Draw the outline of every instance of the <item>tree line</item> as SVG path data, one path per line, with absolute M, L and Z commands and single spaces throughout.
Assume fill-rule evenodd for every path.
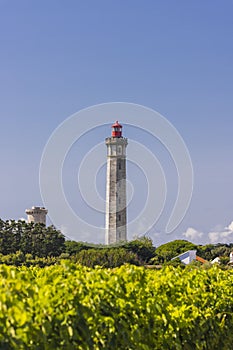
M 62 259 L 68 259 L 72 261 L 89 267 L 93 267 L 97 265 L 105 267 L 118 267 L 125 263 L 141 266 L 142 265 L 150 265 L 177 264 L 177 262 L 171 262 L 172 258 L 188 250 L 193 249 L 197 250 L 198 255 L 208 261 L 210 261 L 219 256 L 223 265 L 228 263 L 230 253 L 233 249 L 233 244 L 219 244 L 197 245 L 185 240 L 176 240 L 162 245 L 156 248 L 150 238 L 144 236 L 128 242 L 108 246 L 97 244 L 92 244 L 85 242 L 78 242 L 65 239 L 65 236 L 53 226 L 47 227 L 42 224 L 27 223 L 24 221 L 7 220 L 7 221 L 0 220 L 0 263 L 12 265 L 24 265 L 28 266 L 35 265 L 43 266 L 55 264 Z
M 24 221 L 20 221 L 8 220 L 6 221 L 0 220 L 0 254 L 6 255 L 13 254 L 20 251 L 24 254 L 31 254 L 33 258 L 38 257 L 42 258 L 52 256 L 59 256 L 65 249 L 65 238 L 63 234 L 52 226 L 47 227 L 42 224 L 27 223 Z

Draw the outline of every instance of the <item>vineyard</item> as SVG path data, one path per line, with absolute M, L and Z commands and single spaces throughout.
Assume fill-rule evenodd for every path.
M 216 267 L 207 270 L 194 268 L 181 270 L 170 267 L 157 271 L 129 265 L 125 265 L 114 269 L 108 269 L 98 268 L 92 269 L 64 261 L 60 264 L 43 268 L 35 267 L 17 267 L 1 265 L 0 270 L 1 275 L 0 308 L 0 349 L 65 349 L 70 350 L 74 349 L 141 350 L 162 349 L 166 350 L 173 349 L 188 349 L 228 350 L 232 348 L 233 338 L 233 270 L 224 271 Z

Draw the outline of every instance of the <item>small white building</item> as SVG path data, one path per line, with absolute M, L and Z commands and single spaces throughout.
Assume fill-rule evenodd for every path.
M 233 252 L 231 252 L 230 255 L 230 259 L 229 263 L 232 264 L 233 264 Z
M 211 264 L 216 264 L 214 263 L 220 264 L 220 257 L 217 257 L 211 261 Z
M 170 260 L 174 260 L 178 258 L 180 259 L 180 261 L 186 265 L 190 264 L 193 260 L 196 260 L 196 252 L 198 251 L 194 250 L 191 250 L 187 251 L 177 256 Z

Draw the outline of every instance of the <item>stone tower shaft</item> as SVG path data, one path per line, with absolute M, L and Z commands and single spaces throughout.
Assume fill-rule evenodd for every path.
M 107 171 L 106 194 L 106 235 L 105 240 L 106 244 L 110 244 L 127 240 L 127 223 L 126 180 L 126 148 L 128 143 L 127 139 L 121 136 L 121 125 L 117 122 L 112 126 L 113 128 L 112 137 L 106 138 L 105 142 L 107 147 Z

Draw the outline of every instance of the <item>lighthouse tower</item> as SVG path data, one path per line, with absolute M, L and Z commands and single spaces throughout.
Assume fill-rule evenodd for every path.
M 106 232 L 105 243 L 110 244 L 127 240 L 127 227 L 126 192 L 126 148 L 128 143 L 127 138 L 122 137 L 122 126 L 116 121 L 112 126 L 112 133 L 111 137 L 106 138 L 105 142 L 107 147 L 107 170 L 106 193 Z

